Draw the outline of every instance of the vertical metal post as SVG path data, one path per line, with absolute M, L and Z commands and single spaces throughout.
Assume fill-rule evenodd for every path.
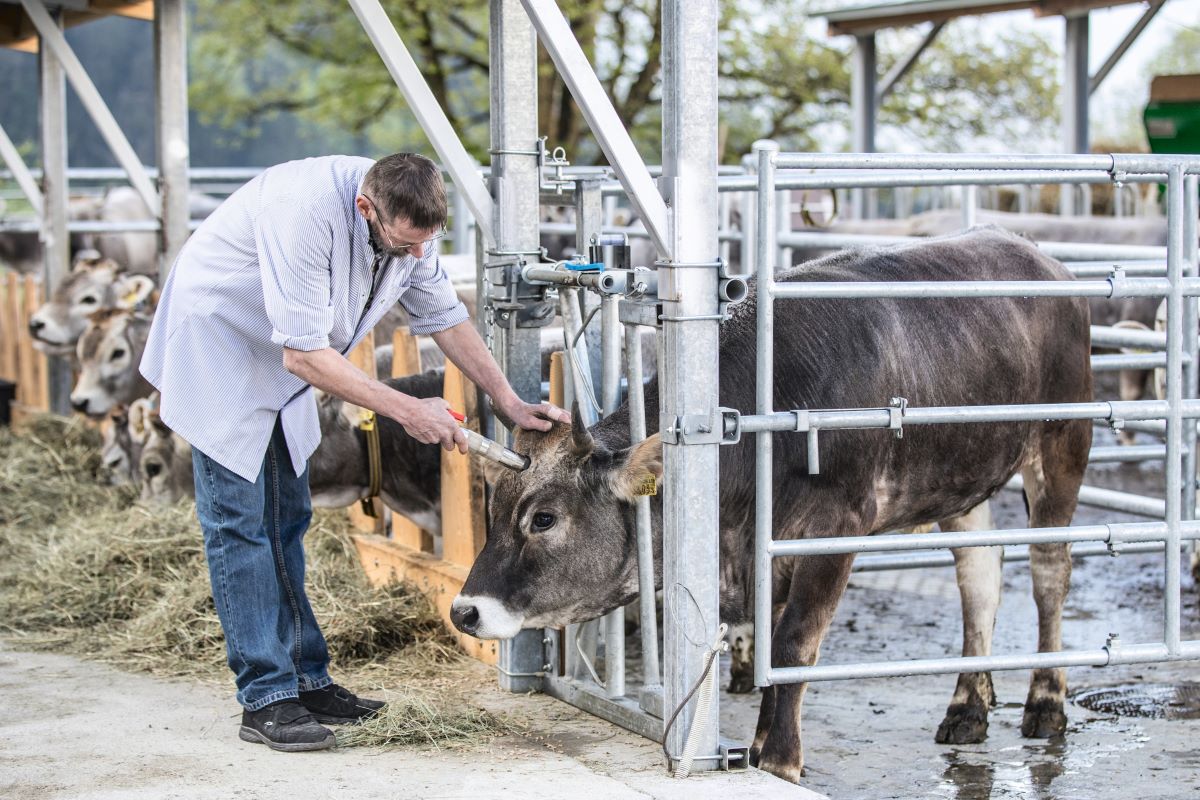
M 768 431 L 756 433 L 754 601 L 755 684 L 760 687 L 767 687 L 771 661 L 772 619 L 772 561 L 769 550 L 773 529 L 773 434 Z M 774 328 L 773 267 L 771 260 L 776 248 L 772 229 L 763 228 L 758 239 L 756 414 L 773 413 L 773 332 Z M 775 160 L 779 146 L 773 141 L 759 141 L 754 144 L 757 159 L 759 180 L 757 200 L 759 217 L 771 218 L 774 195 Z
M 1171 289 L 1167 297 L 1167 360 L 1166 383 L 1168 410 L 1166 432 L 1167 459 L 1164 467 L 1166 480 L 1165 515 L 1168 531 L 1165 545 L 1164 620 L 1164 638 L 1169 654 L 1176 655 L 1180 652 L 1180 526 L 1182 513 L 1184 466 L 1181 453 L 1183 436 L 1182 398 L 1183 382 L 1182 357 L 1184 350 L 1184 300 L 1182 282 L 1185 254 L 1185 188 L 1183 167 L 1175 166 L 1168 171 L 1167 201 L 1168 209 L 1168 236 L 1167 271 Z M 1195 328 L 1186 332 L 1191 339 L 1197 338 Z M 1196 478 L 1188 476 L 1193 485 Z
M 491 179 L 495 218 L 489 224 L 496 232 L 496 253 L 533 253 L 539 248 L 539 200 L 540 178 L 537 160 L 530 155 L 502 151 L 532 151 L 537 138 L 537 109 L 536 40 L 533 29 L 518 0 L 490 0 L 491 148 L 501 151 L 493 156 Z M 541 383 L 539 327 L 521 327 L 518 320 L 503 320 L 508 332 L 502 339 L 508 379 L 517 393 L 528 402 L 539 402 Z M 539 673 L 544 665 L 541 631 L 524 631 L 515 638 L 501 642 L 499 660 L 501 688 L 517 693 L 540 688 Z M 469 185 L 462 175 L 456 175 L 456 190 L 465 194 Z M 509 271 L 515 289 L 519 270 Z M 510 257 L 522 262 L 523 255 Z
M 745 275 L 755 274 L 756 267 L 757 239 L 757 204 L 755 195 L 749 192 L 739 193 L 742 216 L 741 254 L 742 262 L 739 274 Z M 757 168 L 756 164 L 751 166 L 751 174 Z
M 621 358 L 621 327 L 619 319 L 619 295 L 605 295 L 601 301 L 601 396 L 602 411 L 605 417 L 616 411 L 620 400 Z M 623 698 L 626 692 L 625 645 L 625 607 L 619 607 L 604 617 L 605 644 L 605 687 L 607 696 L 611 698 Z
M 1188 175 L 1183 181 L 1184 193 L 1183 230 L 1184 258 L 1183 273 L 1185 277 L 1197 277 L 1200 273 L 1198 229 L 1200 213 L 1200 176 Z M 1183 464 L 1183 519 L 1196 520 L 1197 475 L 1197 459 L 1196 446 L 1198 441 L 1195 424 L 1187 424 L 1187 435 L 1183 445 L 1185 449 Z M 1183 367 L 1184 385 L 1182 394 L 1184 399 L 1194 399 L 1200 396 L 1200 339 L 1193 335 L 1186 335 L 1184 339 L 1187 358 Z M 1192 332 L 1200 329 L 1200 298 L 1188 297 L 1184 301 L 1183 331 Z M 1199 545 L 1193 540 L 1191 547 L 1193 554 Z
M 724 192 L 719 194 L 718 201 L 718 230 L 720 234 L 725 234 L 731 231 L 731 207 L 732 193 Z M 729 264 L 731 255 L 731 242 L 727 239 L 721 239 L 718 246 L 719 256 L 725 264 Z
M 185 0 L 155 0 L 154 21 L 154 47 L 156 70 L 156 107 L 157 125 L 156 138 L 161 204 L 160 260 L 159 269 L 160 283 L 164 281 L 179 251 L 189 235 L 189 130 L 188 126 L 186 8 Z
M 875 152 L 877 98 L 876 88 L 877 80 L 876 40 L 874 32 L 856 36 L 853 58 L 851 93 L 853 150 L 862 153 Z M 854 189 L 851 193 L 854 217 L 858 219 L 872 218 L 876 216 L 872 201 L 874 196 L 865 189 Z
M 717 255 L 716 217 L 717 199 L 717 42 L 718 0 L 666 0 L 662 4 L 664 40 L 663 55 L 663 190 L 669 202 L 668 237 L 675 266 L 659 270 L 659 294 L 664 310 L 664 359 L 659 363 L 662 420 L 706 418 L 717 425 L 719 374 L 718 271 L 711 266 Z M 680 441 L 665 443 L 663 480 L 665 661 L 664 710 L 668 714 L 681 709 L 665 742 L 668 753 L 677 758 L 694 723 L 704 725 L 697 752 L 706 756 L 717 753 L 719 714 L 714 696 L 709 720 L 694 720 L 695 705 L 682 702 L 688 691 L 701 679 L 707 650 L 719 627 L 718 444 L 684 444 Z M 717 769 L 717 760 L 697 761 L 698 769 Z
M 778 192 L 776 208 L 777 220 L 775 236 L 777 241 L 781 235 L 790 234 L 792 230 L 791 200 L 792 194 L 791 189 Z M 777 254 L 775 263 L 777 269 L 786 269 L 792 266 L 792 247 L 780 246 L 777 250 Z
M 964 185 L 961 189 L 961 201 L 962 221 L 964 229 L 970 228 L 976 224 L 979 201 L 978 192 L 978 187 L 973 185 Z
M 470 251 L 471 243 L 473 239 L 473 218 L 467 205 L 465 192 L 455 186 L 452 195 L 453 209 L 452 250 L 453 254 L 464 254 Z
M 642 652 L 644 688 L 655 686 L 661 688 L 661 679 L 656 604 L 654 546 L 649 497 L 638 497 L 636 508 L 639 590 L 639 616 Z M 629 323 L 625 329 L 626 373 L 628 392 L 629 419 L 631 443 L 637 444 L 646 438 L 646 427 L 641 340 L 641 329 Z
M 1065 62 L 1063 103 L 1064 115 L 1062 132 L 1064 153 L 1087 153 L 1089 148 L 1088 128 L 1089 116 L 1089 68 L 1088 64 L 1089 42 L 1089 14 L 1085 12 L 1078 15 L 1065 17 Z M 1076 190 L 1072 184 L 1062 184 L 1060 191 L 1060 213 L 1064 216 L 1074 215 L 1077 211 L 1075 199 Z
M 66 121 L 66 95 L 65 70 L 50 46 L 39 36 L 38 62 L 39 66 L 43 209 L 41 235 L 43 247 L 43 290 L 47 299 L 60 281 L 69 274 L 71 250 L 67 224 L 68 181 L 67 176 L 68 153 Z M 50 410 L 55 413 L 66 415 L 71 413 L 69 396 L 72 388 L 72 370 L 68 359 L 60 357 L 50 357 L 48 363 Z M 57 12 L 53 16 L 55 26 L 61 26 L 61 16 Z

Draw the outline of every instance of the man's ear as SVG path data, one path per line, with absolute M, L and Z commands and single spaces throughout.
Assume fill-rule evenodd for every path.
M 660 434 L 656 433 L 630 449 L 624 463 L 614 470 L 609 480 L 610 486 L 615 494 L 622 499 L 632 501 L 638 497 L 656 494 L 663 471 L 662 443 Z

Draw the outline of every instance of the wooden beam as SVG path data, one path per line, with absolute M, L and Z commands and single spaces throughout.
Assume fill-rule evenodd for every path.
M 879 16 L 840 21 L 828 20 L 828 31 L 830 35 L 862 35 L 881 29 L 910 26 L 928 22 L 944 22 L 960 17 L 1027 9 L 1033 6 L 1032 0 L 1000 0 L 996 3 L 968 9 L 927 12 L 916 11 L 902 14 L 889 14 L 882 8 Z
M 25 279 L 24 302 L 24 315 L 22 329 L 23 337 L 27 344 L 23 350 L 25 355 L 29 360 L 30 390 L 27 403 L 34 408 L 46 412 L 50 411 L 47 356 L 33 347 L 33 340 L 28 331 L 28 322 L 42 305 L 42 283 L 32 275 L 26 275 Z
M 0 285 L 0 377 L 15 383 L 17 382 L 17 354 L 18 318 L 12 314 L 9 299 L 14 291 L 16 273 L 12 271 L 7 271 L 4 276 L 5 280 Z
M 422 373 L 422 366 L 417 338 L 412 335 L 408 327 L 402 325 L 393 332 L 392 378 L 397 378 Z M 432 534 L 422 529 L 410 520 L 398 514 L 392 516 L 392 540 L 417 552 L 433 553 L 434 541 Z
M 374 518 L 362 512 L 360 503 L 353 503 L 348 510 L 349 517 L 356 528 L 363 531 L 383 535 L 386 531 L 386 523 L 383 503 L 378 497 L 371 500 L 375 514 Z M 370 330 L 347 357 L 350 362 L 372 378 L 376 378 L 377 374 L 374 350 L 375 350 L 374 332 Z
M 494 640 L 480 640 L 457 631 L 450 622 L 450 608 L 454 598 L 461 590 L 469 571 L 468 567 L 435 558 L 432 554 L 420 553 L 381 536 L 360 534 L 353 537 L 368 578 L 374 585 L 383 585 L 395 581 L 403 581 L 413 585 L 429 597 L 450 633 L 467 654 L 487 664 L 496 664 L 500 644 Z
M 486 527 L 485 486 L 481 468 L 475 459 L 461 453 L 443 451 L 441 462 L 441 496 L 443 555 L 446 561 L 469 569 L 485 541 Z M 467 380 L 452 362 L 446 361 L 443 396 L 454 410 L 465 415 L 468 419 L 466 426 L 479 432 L 478 394 L 474 385 Z

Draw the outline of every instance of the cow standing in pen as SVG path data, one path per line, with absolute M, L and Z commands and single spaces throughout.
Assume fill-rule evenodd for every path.
M 916 406 L 1083 402 L 1092 399 L 1088 305 L 1080 298 L 789 300 L 776 316 L 775 409 L 879 408 L 899 394 Z M 532 459 L 526 472 L 494 474 L 488 540 L 451 612 L 458 629 L 481 638 L 509 638 L 524 628 L 556 627 L 593 619 L 632 600 L 638 594 L 634 496 L 648 475 L 662 476 L 662 449 L 658 434 L 630 446 L 627 406 L 590 429 L 558 424 L 548 433 L 518 432 L 514 447 Z M 774 450 L 776 539 L 793 539 L 876 533 L 941 521 L 945 530 L 1000 489 L 1015 474 L 1023 474 L 1031 527 L 1066 526 L 1071 521 L 1091 446 L 1090 420 L 915 426 L 900 440 L 877 430 L 826 431 L 820 441 L 821 474 L 809 476 L 804 440 L 778 436 Z M 1069 280 L 1070 273 L 1027 241 L 996 229 L 976 229 L 968 233 L 901 247 L 847 252 L 780 273 L 779 281 Z M 773 635 L 771 662 L 774 666 L 813 665 L 850 574 L 853 554 L 774 560 L 774 602 L 782 607 Z M 754 446 L 747 441 L 722 449 L 720 464 L 721 619 L 733 623 L 750 620 L 753 606 Z M 801 711 L 803 683 L 766 687 L 751 756 L 760 767 L 794 782 L 802 776 Z M 968 548 L 954 552 L 964 611 L 964 655 L 989 655 L 1000 590 L 1000 548 Z M 722 328 L 720 403 L 749 414 L 754 410 L 756 296 L 752 293 Z M 1061 616 L 1072 570 L 1068 544 L 1030 546 L 1040 652 L 1061 650 Z M 962 674 L 937 736 L 940 742 L 982 741 L 994 696 L 989 673 Z M 1020 729 L 1025 736 L 1044 738 L 1064 731 L 1065 670 L 1034 670 Z M 657 381 L 646 389 L 646 417 L 652 431 L 659 418 Z M 662 504 L 653 502 L 655 552 L 661 552 Z

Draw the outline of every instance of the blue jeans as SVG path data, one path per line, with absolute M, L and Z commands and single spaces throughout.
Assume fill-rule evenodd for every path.
M 228 665 L 235 674 L 238 702 L 251 712 L 276 701 L 297 698 L 299 692 L 329 686 L 327 646 L 304 591 L 305 558 L 302 540 L 312 516 L 307 470 L 295 476 L 282 428 L 278 418 L 259 475 L 252 484 L 193 447 L 193 460 L 197 515 L 202 529 L 214 600 L 226 641 Z

